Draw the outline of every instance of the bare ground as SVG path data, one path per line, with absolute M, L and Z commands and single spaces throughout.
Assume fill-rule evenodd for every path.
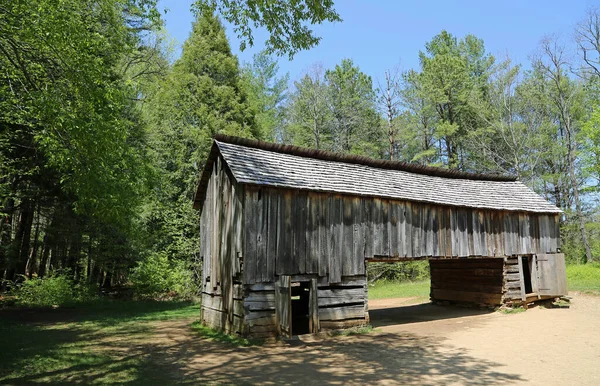
M 370 302 L 372 323 L 376 330 L 370 334 L 321 338 L 308 336 L 288 343 L 269 344 L 259 347 L 235 347 L 207 340 L 195 335 L 188 329 L 189 321 L 160 322 L 152 339 L 152 360 L 171 373 L 175 382 L 187 383 L 331 384 L 359 384 L 480 385 L 503 384 L 576 385 L 600 385 L 600 297 L 575 294 L 570 309 L 546 309 L 538 307 L 519 314 L 507 314 L 424 304 L 410 304 L 410 299 L 389 299 Z

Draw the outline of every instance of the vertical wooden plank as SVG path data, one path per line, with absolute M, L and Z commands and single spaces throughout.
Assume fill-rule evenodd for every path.
M 401 257 L 406 257 L 406 225 L 405 210 L 405 206 L 404 202 L 398 201 L 396 203 L 397 227 L 396 225 L 397 235 L 397 246 L 396 253 Z
M 431 215 L 430 227 L 432 247 L 432 256 L 439 256 L 441 255 L 439 247 L 439 222 L 438 213 L 439 215 L 438 207 L 432 206 L 430 209 L 430 217 Z
M 526 293 L 525 280 L 523 264 L 522 260 L 523 260 L 521 256 L 519 256 L 518 258 L 517 256 L 519 272 L 520 280 L 521 298 L 522 302 L 526 300 Z
M 356 197 L 352 199 L 352 218 L 354 222 L 353 247 L 352 260 L 353 264 L 352 268 L 351 275 L 363 275 L 365 270 L 365 225 L 363 217 L 362 219 L 363 209 L 363 199 Z
M 388 228 L 389 238 L 389 255 L 395 257 L 399 257 L 399 249 L 398 240 L 399 232 L 398 234 L 399 220 L 399 213 L 398 215 L 399 208 L 398 203 L 394 201 L 389 201 L 389 224 Z
M 319 213 L 319 265 L 318 269 L 320 277 L 325 277 L 329 271 L 330 247 L 330 241 L 331 237 L 330 232 L 330 219 L 329 210 L 331 203 L 330 196 L 322 193 L 319 197 L 320 208 Z
M 309 328 L 312 333 L 318 333 L 320 330 L 318 311 L 318 294 L 317 279 L 313 277 L 310 281 L 309 304 L 309 318 L 310 324 Z
M 293 219 L 293 224 L 292 231 L 294 243 L 293 248 L 293 259 L 294 263 L 293 265 L 294 269 L 293 274 L 306 274 L 306 228 L 307 218 L 306 214 L 307 196 L 307 191 L 298 191 L 294 194 L 294 198 L 293 202 L 295 215 Z
M 479 227 L 480 247 L 481 255 L 485 256 L 489 256 L 487 253 L 487 231 L 485 221 L 485 215 L 484 211 L 480 210 L 477 212 Z
M 363 209 L 362 218 L 364 223 L 365 257 L 368 258 L 373 257 L 373 253 L 374 249 L 373 244 L 373 236 L 374 228 L 372 216 L 373 206 L 373 202 L 374 202 L 372 198 L 364 198 L 362 203 Z
M 384 256 L 389 256 L 390 254 L 389 236 L 390 232 L 389 207 L 389 200 L 383 199 L 381 202 L 381 217 L 382 225 L 381 230 L 382 234 L 381 241 L 381 254 Z
M 460 254 L 458 240 L 459 236 L 458 235 L 458 230 L 457 219 L 456 208 L 449 208 L 450 219 L 451 239 L 451 246 L 452 252 L 451 256 L 459 256 Z
M 373 242 L 373 255 L 381 256 L 383 253 L 383 237 L 382 203 L 380 198 L 374 198 L 373 201 L 372 208 L 371 206 L 372 212 L 371 219 L 373 224 L 372 228 L 373 228 L 372 238 Z
M 438 257 L 442 257 L 446 256 L 446 224 L 445 226 L 446 218 L 445 213 L 445 208 L 441 206 L 436 207 L 437 215 L 437 228 L 438 250 Z
M 466 214 L 466 225 L 467 233 L 466 231 L 467 241 L 467 256 L 472 256 L 476 255 L 475 251 L 474 236 L 475 231 L 474 228 L 473 214 L 474 210 L 470 208 L 465 210 Z
M 319 262 L 320 238 L 319 229 L 320 199 L 318 195 L 314 194 L 309 194 L 308 199 L 308 207 L 309 211 L 307 233 L 307 273 L 319 273 Z
M 284 191 L 280 196 L 279 211 L 280 209 L 280 218 L 284 221 L 282 221 L 278 231 L 280 235 L 278 242 L 278 250 L 276 267 L 278 275 L 293 273 L 292 250 L 293 246 L 292 229 L 293 231 L 292 223 L 293 219 L 292 194 L 290 191 Z
M 473 234 L 472 239 L 473 245 L 472 254 L 475 256 L 480 256 L 484 253 L 481 249 L 481 238 L 479 218 L 479 211 L 475 209 L 472 210 L 472 224 Z
M 453 246 L 453 239 L 452 208 L 446 207 L 443 208 L 444 212 L 444 216 L 445 222 L 444 226 L 445 230 L 445 240 L 446 250 L 445 257 L 452 257 L 454 253 Z
M 261 282 L 268 281 L 267 274 L 267 252 L 268 208 L 268 194 L 265 198 L 265 189 L 259 189 L 256 203 L 257 207 L 256 216 L 257 214 L 256 225 L 256 281 Z
M 353 206 L 353 197 L 343 197 L 341 198 L 343 214 L 343 231 L 341 259 L 342 259 L 342 276 L 349 276 L 353 274 L 353 269 L 355 265 L 354 260 L 354 235 L 355 229 L 354 229 Z
M 422 248 L 422 206 L 418 203 L 413 203 L 412 206 L 412 257 L 423 257 Z
M 276 189 L 268 190 L 268 193 L 264 199 L 264 204 L 267 208 L 267 248 L 266 246 L 267 263 L 265 269 L 265 273 L 263 277 L 263 282 L 273 282 L 275 279 L 275 272 L 277 252 L 277 241 L 280 236 L 278 235 L 279 225 L 278 223 L 279 219 L 279 195 Z
M 330 210 L 331 242 L 331 250 L 329 262 L 329 283 L 337 283 L 341 282 L 342 270 L 341 264 L 343 231 L 343 215 L 342 200 L 339 195 L 334 195 L 331 199 L 332 201 Z
M 256 278 L 257 274 L 256 270 L 257 264 L 257 240 L 256 236 L 257 232 L 257 210 L 258 192 L 255 188 L 246 187 L 245 202 L 244 201 L 245 213 L 245 241 L 244 272 L 244 282 L 247 284 L 252 284 L 256 283 Z
M 502 235 L 503 237 L 505 254 L 509 256 L 515 254 L 514 252 L 511 234 L 512 234 L 512 223 L 510 219 L 510 212 L 505 212 L 502 219 L 503 221 L 503 229 L 504 231 Z
M 404 226 L 405 230 L 404 235 L 404 255 L 407 257 L 413 257 L 412 234 L 413 223 L 412 216 L 413 211 L 411 202 L 404 202 L 404 216 L 405 222 Z

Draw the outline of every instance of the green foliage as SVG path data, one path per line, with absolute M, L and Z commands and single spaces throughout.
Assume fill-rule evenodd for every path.
M 527 310 L 523 307 L 519 306 L 520 307 L 511 307 L 501 308 L 500 311 L 505 314 L 516 314 L 525 312 Z
M 288 109 L 288 124 L 284 129 L 283 140 L 298 145 L 340 152 L 377 157 L 383 153 L 384 145 L 379 115 L 377 115 L 375 94 L 371 78 L 360 70 L 350 59 L 344 59 L 341 63 L 323 73 L 318 66 L 295 83 L 295 90 L 291 93 Z
M 164 253 L 154 253 L 141 260 L 132 271 L 130 278 L 136 295 L 141 298 L 157 298 L 171 293 L 171 297 L 189 299 L 196 295 L 198 290 L 194 281 L 193 272 L 187 267 L 183 261 L 169 261 L 168 256 Z
M 333 335 L 338 336 L 347 336 L 362 335 L 369 334 L 373 332 L 377 332 L 378 331 L 372 327 L 374 326 L 368 325 L 364 325 L 366 326 L 362 326 L 354 327 L 346 329 L 338 330 L 334 330 Z
M 592 294 L 600 295 L 600 263 L 589 263 L 585 264 L 575 264 L 567 265 L 566 271 L 567 273 L 567 280 L 569 291 L 579 291 Z
M 217 342 L 224 343 L 234 346 L 240 346 L 244 347 L 261 345 L 263 342 L 259 340 L 251 340 L 237 336 L 229 335 L 224 333 L 220 331 L 215 330 L 203 325 L 200 321 L 195 321 L 197 322 L 192 323 L 191 328 L 202 337 L 212 340 Z
M 429 299 L 430 289 L 430 284 L 429 280 L 410 282 L 405 282 L 382 280 L 381 280 L 369 285 L 369 299 L 400 298 L 416 298 L 415 301 L 425 301 Z
M 242 0 L 230 0 L 226 1 L 210 0 L 197 0 L 195 6 L 201 13 L 217 11 L 225 20 L 234 25 L 234 31 L 241 40 L 240 47 L 242 51 L 248 46 L 254 46 L 253 29 L 264 27 L 269 31 L 269 37 L 265 43 L 268 53 L 287 54 L 291 60 L 298 51 L 309 49 L 319 43 L 321 38 L 314 35 L 309 25 L 322 23 L 326 21 L 334 22 L 342 20 L 334 9 L 332 0 L 289 0 L 279 1 L 275 3 L 263 0 L 258 1 Z
M 275 60 L 264 51 L 253 56 L 253 62 L 245 65 L 241 74 L 242 82 L 248 94 L 249 103 L 253 110 L 257 112 L 255 118 L 257 126 L 260 132 L 258 138 L 269 141 L 275 141 L 280 138 L 283 121 L 283 109 L 285 101 L 287 97 L 287 84 L 289 80 L 289 74 L 286 74 L 282 77 L 278 77 L 279 66 Z
M 16 285 L 12 293 L 16 296 L 18 305 L 29 307 L 40 307 L 61 306 L 94 300 L 98 295 L 98 289 L 91 286 L 80 284 L 75 284 L 68 274 L 64 273 L 53 273 L 44 278 L 35 278 L 29 279 L 25 277 L 23 282 Z
M 370 263 L 367 267 L 367 277 L 370 282 L 374 282 L 379 280 L 398 281 L 420 281 L 426 279 L 428 279 L 430 274 L 428 261 L 407 261 L 409 262 L 393 263 Z

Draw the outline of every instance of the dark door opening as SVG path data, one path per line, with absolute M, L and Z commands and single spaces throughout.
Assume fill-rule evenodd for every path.
M 292 318 L 291 327 L 292 335 L 301 335 L 310 333 L 310 282 L 293 282 L 291 285 L 291 308 Z
M 528 294 L 533 293 L 530 262 L 532 262 L 532 259 L 528 256 L 522 256 L 521 258 L 522 260 L 523 274 L 525 289 L 525 293 Z

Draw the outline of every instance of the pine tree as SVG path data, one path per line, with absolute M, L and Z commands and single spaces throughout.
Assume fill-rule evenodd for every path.
M 212 138 L 219 133 L 247 137 L 257 137 L 258 130 L 254 120 L 254 112 L 249 102 L 241 80 L 237 57 L 232 54 L 223 26 L 213 14 L 204 12 L 198 15 L 191 34 L 184 45 L 181 58 L 175 63 L 171 72 L 150 99 L 145 109 L 150 123 L 150 135 L 155 156 L 158 182 L 149 213 L 148 223 L 156 251 L 165 252 L 173 258 L 184 259 L 193 255 L 197 249 L 197 213 L 192 207 L 192 201 L 201 171 L 210 148 Z

